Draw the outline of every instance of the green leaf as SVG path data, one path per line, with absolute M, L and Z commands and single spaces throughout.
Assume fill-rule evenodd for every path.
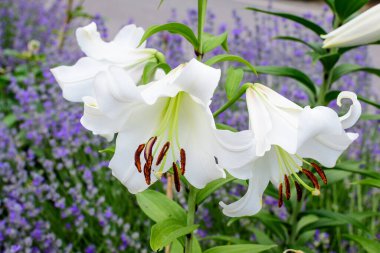
M 330 103 L 332 101 L 336 99 L 341 91 L 335 90 L 331 90 L 333 91 L 329 91 L 325 96 L 325 99 L 326 103 Z M 358 101 L 359 100 L 363 102 L 373 106 L 379 109 L 380 109 L 380 104 L 377 103 L 373 101 L 363 97 L 357 94 Z
M 173 219 L 177 220 L 182 221 L 185 226 L 186 222 L 186 214 L 184 210 L 174 201 L 169 199 L 163 194 L 156 191 L 150 190 L 146 190 L 136 195 L 138 204 L 145 214 L 155 222 L 160 222 L 169 219 Z
M 361 246 L 366 252 L 371 253 L 378 253 L 380 248 L 380 243 L 377 241 L 372 239 L 372 240 L 359 235 L 350 235 L 346 234 L 342 236 L 354 242 L 355 242 Z
M 222 62 L 228 61 L 233 62 L 238 62 L 243 64 L 247 66 L 252 72 L 256 74 L 256 71 L 253 65 L 252 65 L 247 61 L 243 58 L 239 56 L 227 54 L 221 54 L 223 55 L 218 55 L 211 58 L 206 61 L 205 64 L 211 66 L 217 63 Z
M 360 120 L 376 120 L 374 121 L 380 120 L 380 114 L 363 114 L 360 116 Z
M 328 218 L 320 218 L 318 221 L 314 222 L 304 226 L 304 227 L 300 229 L 299 234 L 302 234 L 306 232 L 304 231 L 309 231 L 318 229 L 329 228 L 333 228 L 344 225 L 347 225 L 347 223 L 343 221 L 339 220 L 335 220 Z
M 3 123 L 8 127 L 12 127 L 17 121 L 17 117 L 13 114 L 11 114 L 13 113 L 9 114 L 3 118 Z
M 235 96 L 239 89 L 240 84 L 242 81 L 244 77 L 244 72 L 242 69 L 238 69 L 230 68 L 227 71 L 227 75 L 225 87 L 226 95 L 228 99 L 229 100 L 230 100 Z
M 210 34 L 206 33 L 203 34 L 203 42 L 202 46 L 203 48 L 202 52 L 205 53 L 209 52 L 218 47 L 218 46 L 222 46 L 223 49 L 227 52 L 228 52 L 228 33 L 226 32 L 216 36 L 214 36 Z
M 371 186 L 376 188 L 380 188 L 380 180 L 378 179 L 363 179 L 365 180 L 356 181 L 351 184 L 355 184 L 364 185 Z
M 248 227 L 247 229 L 252 232 L 254 233 L 256 240 L 259 244 L 270 245 L 274 245 L 275 243 L 266 233 L 259 229 L 252 227 Z
M 330 185 L 340 181 L 343 180 L 353 174 L 351 173 L 353 172 L 343 171 L 342 171 L 331 169 L 327 170 L 325 170 L 325 173 L 328 180 L 328 184 Z
M 243 244 L 239 245 L 234 245 L 218 246 L 204 251 L 204 253 L 257 253 L 269 250 L 270 249 L 277 247 L 277 245 L 268 245 L 250 244 Z
M 182 222 L 174 219 L 167 219 L 169 220 L 164 220 L 152 226 L 151 232 L 150 245 L 153 251 L 161 250 L 164 247 L 168 245 L 175 240 L 180 237 L 188 234 L 192 232 L 198 228 L 198 225 L 183 226 Z
M 325 70 L 331 70 L 339 60 L 340 58 L 340 54 L 336 53 L 330 53 L 332 54 L 322 55 L 318 57 L 317 56 L 317 60 L 319 60 L 322 64 Z
M 304 216 L 299 220 L 297 224 L 296 233 L 298 234 L 301 229 L 308 225 L 318 221 L 320 219 L 317 216 L 313 215 L 306 215 Z
M 171 69 L 169 65 L 165 63 L 149 62 L 145 65 L 142 76 L 141 81 L 144 84 L 146 84 L 152 81 L 157 70 L 158 69 L 160 68 L 161 69 L 166 73 L 170 72 Z
M 361 9 L 362 7 L 368 3 L 368 0 L 335 0 L 335 10 L 339 17 L 341 21 L 344 21 L 357 11 Z
M 336 221 L 340 221 L 346 223 L 346 224 L 350 224 L 364 231 L 369 232 L 369 230 L 367 226 L 366 226 L 355 218 L 349 215 L 335 212 L 326 210 L 311 210 L 306 212 L 309 213 L 317 215 L 321 217 L 325 217 Z
M 115 145 L 108 147 L 105 149 L 97 151 L 100 153 L 104 153 L 113 155 L 115 152 L 115 150 L 116 146 Z
M 215 180 L 206 185 L 206 187 L 202 189 L 197 193 L 196 202 L 198 205 L 200 204 L 208 197 L 212 194 L 218 189 L 224 185 L 236 179 L 230 175 L 228 175 L 225 179 L 223 178 Z
M 233 127 L 230 126 L 222 123 L 216 123 L 216 125 L 217 129 L 224 130 L 228 130 L 234 132 L 238 132 L 238 130 Z
M 251 7 L 245 9 L 264 13 L 272 15 L 278 16 L 291 20 L 300 24 L 309 29 L 315 33 L 319 36 L 327 33 L 326 32 L 322 27 L 321 27 L 315 23 L 308 20 L 302 17 L 287 13 L 277 12 L 273 12 L 260 9 Z
M 178 34 L 182 36 L 194 46 L 194 48 L 198 48 L 198 41 L 194 33 L 191 28 L 181 23 L 166 23 L 168 24 L 159 25 L 155 25 L 148 28 L 144 34 L 140 42 L 139 46 L 148 38 L 155 34 L 159 32 L 166 31 L 167 31 L 171 33 Z
M 335 0 L 325 0 L 326 4 L 329 6 L 333 13 L 334 11 L 335 13 Z
M 337 66 L 332 70 L 331 83 L 332 84 L 338 80 L 343 76 L 352 73 L 362 71 L 379 76 L 380 78 L 380 69 L 373 68 L 369 67 L 364 67 L 359 65 L 353 64 L 342 64 L 338 66 Z
M 202 239 L 205 240 L 223 241 L 233 244 L 245 244 L 249 243 L 249 241 L 240 239 L 235 237 L 229 236 L 219 235 L 215 235 L 217 236 L 208 236 Z
M 333 169 L 334 170 L 339 170 L 346 171 L 358 174 L 376 179 L 380 179 L 380 174 L 379 172 L 363 169 L 359 168 L 361 164 L 357 162 L 353 162 L 347 161 L 348 162 L 343 162 L 336 165 Z
M 272 39 L 274 39 L 287 40 L 297 42 L 305 45 L 317 53 L 321 55 L 326 54 L 327 50 L 322 48 L 322 44 L 314 43 L 307 42 L 301 39 L 295 37 L 289 36 L 277 36 Z
M 268 74 L 278 76 L 282 76 L 291 78 L 297 80 L 309 93 L 312 97 L 314 100 L 317 92 L 316 86 L 312 80 L 303 72 L 297 69 L 289 67 L 281 66 L 257 66 L 259 67 L 255 67 L 258 73 L 263 74 Z

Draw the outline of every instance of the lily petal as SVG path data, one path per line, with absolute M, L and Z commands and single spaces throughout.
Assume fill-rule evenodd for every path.
M 342 105 L 341 100 L 347 98 L 351 100 L 352 101 L 352 105 L 350 107 L 349 111 L 344 115 L 339 118 L 344 129 L 350 128 L 351 127 L 359 120 L 362 110 L 361 105 L 357 98 L 357 96 L 355 93 L 347 91 L 343 91 L 338 95 L 337 100 L 337 104 L 340 108 Z
M 51 69 L 51 71 L 61 88 L 63 93 L 63 97 L 68 100 L 72 102 L 82 102 L 82 98 L 85 96 L 93 96 L 93 91 L 92 84 L 97 73 L 104 71 L 107 67 L 107 65 L 100 62 L 92 59 L 88 57 L 82 57 L 74 66 L 61 66 Z

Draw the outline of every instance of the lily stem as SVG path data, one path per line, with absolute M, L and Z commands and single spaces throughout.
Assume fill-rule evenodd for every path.
M 192 186 L 190 184 L 189 188 L 188 203 L 187 222 L 187 226 L 190 226 L 194 224 L 195 213 L 196 209 L 196 189 Z M 193 237 L 193 233 L 191 232 L 186 236 L 185 253 L 192 253 Z
M 207 6 L 207 0 L 198 0 L 198 48 L 195 49 L 196 55 L 197 53 L 198 60 L 201 60 L 203 57 L 203 41 L 204 25 L 206 16 Z
M 303 200 L 299 201 L 296 201 L 296 203 L 294 208 L 292 211 L 291 221 L 290 221 L 292 225 L 290 239 L 290 244 L 291 246 L 295 245 L 297 233 L 297 227 L 298 225 L 297 218 L 302 206 Z M 301 197 L 304 198 L 304 197 L 305 196 Z

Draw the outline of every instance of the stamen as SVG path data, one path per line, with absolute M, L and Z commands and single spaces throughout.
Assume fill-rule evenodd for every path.
M 157 137 L 155 136 L 153 137 L 151 137 L 148 141 L 146 145 L 146 147 L 144 151 L 144 156 L 146 161 L 148 161 L 149 156 L 153 155 L 152 154 L 152 150 L 155 143 L 157 139 Z
M 140 157 L 141 153 L 143 150 L 145 146 L 145 144 L 140 144 L 136 150 L 135 155 L 135 165 L 139 173 L 141 173 L 142 172 L 141 163 Z
M 184 149 L 181 149 L 180 152 L 180 158 L 181 170 L 181 174 L 183 175 L 185 174 L 186 158 L 186 154 Z
M 286 174 L 284 177 L 285 181 L 284 179 L 285 183 L 286 199 L 289 200 L 290 198 L 291 193 L 290 190 L 290 183 L 288 178 Z
M 147 161 L 144 166 L 144 172 L 145 180 L 148 186 L 149 184 L 150 186 L 151 180 L 151 171 L 152 167 L 153 157 L 154 156 L 150 155 L 147 160 Z
M 315 189 L 319 190 L 320 188 L 320 184 L 319 186 L 318 180 L 312 172 L 308 170 L 304 169 L 302 169 L 302 171 L 309 179 L 313 184 Z
M 298 183 L 297 181 L 294 181 L 295 186 L 297 194 L 297 201 L 301 201 L 302 197 L 302 189 Z
M 282 183 L 280 183 L 279 187 L 278 191 L 279 189 L 279 194 L 278 207 L 281 208 L 283 204 L 283 187 Z
M 170 145 L 170 142 L 166 142 L 162 148 L 157 159 L 156 166 L 160 165 L 161 161 L 162 161 L 166 154 L 169 149 Z
M 177 192 L 179 192 L 181 187 L 180 182 L 179 174 L 178 172 L 178 168 L 176 164 L 176 163 L 173 162 L 173 166 L 174 178 L 175 187 Z
M 316 171 L 324 183 L 325 184 L 327 184 L 327 178 L 323 170 L 315 163 L 311 163 L 311 165 Z

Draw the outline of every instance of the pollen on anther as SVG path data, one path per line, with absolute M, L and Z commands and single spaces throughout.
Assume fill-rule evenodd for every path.
M 160 152 L 156 162 L 156 166 L 160 165 L 160 164 L 165 156 L 170 147 L 170 142 L 166 142 L 162 148 Z
M 319 186 L 318 180 L 312 172 L 308 170 L 304 169 L 302 171 L 309 179 L 313 184 L 314 188 L 319 190 L 320 188 L 320 184 Z
M 181 170 L 181 174 L 184 175 L 186 170 L 186 154 L 184 149 L 181 149 L 180 152 L 180 158 Z
M 311 163 L 312 166 L 316 171 L 324 183 L 325 184 L 327 184 L 327 178 L 323 170 L 315 163 Z
M 145 146 L 145 144 L 140 144 L 136 150 L 135 155 L 135 165 L 139 173 L 143 172 L 142 171 L 141 164 L 140 156 Z
M 290 183 L 288 178 L 286 174 L 284 177 L 285 185 L 285 187 L 286 199 L 289 200 L 291 195 L 290 187 Z
M 179 192 L 181 187 L 180 183 L 180 179 L 177 165 L 175 165 L 177 164 L 173 162 L 172 167 L 173 167 L 174 177 L 174 181 L 175 187 L 177 192 Z
M 278 207 L 281 208 L 283 204 L 283 187 L 282 183 L 280 183 L 278 191 L 279 191 L 279 194 Z
M 144 153 L 145 160 L 148 161 L 149 156 L 152 155 L 152 150 L 155 143 L 157 139 L 157 137 L 155 136 L 153 137 L 151 137 L 148 141 L 145 148 Z

